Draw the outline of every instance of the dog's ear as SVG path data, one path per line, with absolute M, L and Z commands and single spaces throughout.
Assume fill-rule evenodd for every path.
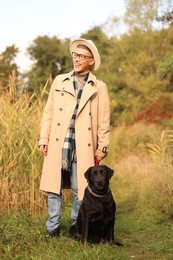
M 110 180 L 112 176 L 113 176 L 114 172 L 115 171 L 107 166 L 105 166 L 107 172 Z
M 89 178 L 89 174 L 91 170 L 91 167 L 87 168 L 89 169 L 84 173 L 85 178 L 88 180 Z

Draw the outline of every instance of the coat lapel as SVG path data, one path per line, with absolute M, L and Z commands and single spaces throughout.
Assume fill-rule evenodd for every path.
M 75 97 L 75 93 L 73 83 L 71 80 L 67 80 L 65 84 L 63 85 L 65 85 L 64 90 L 65 91 L 69 93 Z
M 93 94 L 97 92 L 96 83 L 96 78 L 91 72 L 89 76 L 89 77 L 84 87 L 80 102 L 77 114 L 77 117 L 81 111 L 90 98 L 94 95 Z
M 93 94 L 97 92 L 96 88 L 87 83 L 86 84 L 84 87 L 83 91 L 79 105 L 78 111 L 77 113 L 77 117 L 81 111 L 90 98 L 94 95 Z
M 73 84 L 72 73 L 74 71 L 72 71 L 68 73 L 63 75 L 62 73 L 61 77 L 60 82 L 61 83 L 57 84 L 56 89 L 62 91 L 68 92 L 69 93 L 75 97 L 75 93 Z

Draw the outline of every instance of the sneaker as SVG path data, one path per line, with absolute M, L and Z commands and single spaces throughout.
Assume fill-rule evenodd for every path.
M 59 227 L 55 229 L 50 231 L 48 229 L 47 232 L 48 236 L 53 237 L 58 237 L 60 233 L 60 228 Z

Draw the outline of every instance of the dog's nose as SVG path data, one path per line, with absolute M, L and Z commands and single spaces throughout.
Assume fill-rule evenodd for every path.
M 102 185 L 103 183 L 103 181 L 101 180 L 99 180 L 97 181 L 98 185 Z

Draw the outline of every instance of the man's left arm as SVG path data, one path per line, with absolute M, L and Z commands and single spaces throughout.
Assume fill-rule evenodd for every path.
M 99 81 L 100 85 L 98 89 L 99 93 L 98 110 L 98 130 L 97 134 L 98 138 L 98 147 L 95 154 L 95 159 L 96 159 L 98 163 L 104 158 L 105 158 L 108 152 L 109 146 L 110 126 L 110 103 L 107 86 L 106 85 L 104 82 L 100 82 Z

